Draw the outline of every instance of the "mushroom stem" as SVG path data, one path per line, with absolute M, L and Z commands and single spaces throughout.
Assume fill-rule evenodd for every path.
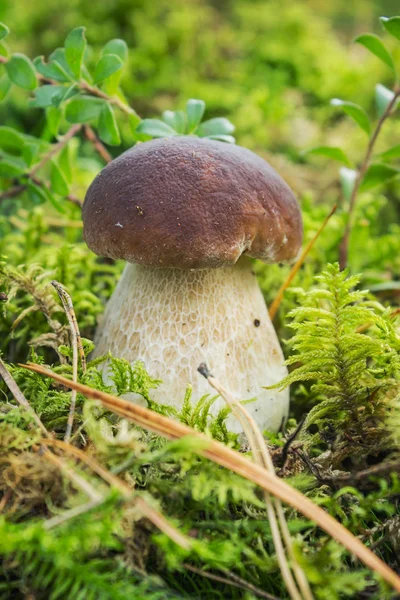
M 206 362 L 214 375 L 227 383 L 235 396 L 242 400 L 258 398 L 246 407 L 261 429 L 278 430 L 287 416 L 289 399 L 288 390 L 281 392 L 262 388 L 280 381 L 287 373 L 281 349 L 256 278 L 251 269 L 251 261 L 243 256 L 233 268 L 183 270 L 167 268 L 151 268 L 128 263 L 112 297 L 109 302 L 97 335 L 95 357 L 110 351 L 115 356 L 127 359 L 131 363 L 141 359 L 150 374 L 164 381 L 152 394 L 153 400 L 180 408 L 187 385 L 192 384 L 194 402 L 209 392 L 207 381 L 196 371 L 201 362 Z M 224 407 L 224 399 L 218 399 L 211 409 L 214 414 Z M 241 431 L 234 418 L 228 420 L 228 427 L 233 431 Z

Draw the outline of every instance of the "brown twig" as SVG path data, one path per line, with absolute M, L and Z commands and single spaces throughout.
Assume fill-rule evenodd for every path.
M 321 234 L 330 219 L 337 209 L 337 205 L 335 204 L 330 212 L 323 222 L 313 238 L 310 240 L 301 253 L 300 256 L 293 266 L 288 276 L 280 288 L 276 296 L 269 309 L 269 314 L 272 321 L 275 317 L 281 303 L 284 293 L 292 281 L 302 265 L 307 255 Z
M 267 600 L 280 600 L 275 596 L 269 594 L 238 576 L 230 572 L 227 572 L 227 577 L 223 577 L 202 569 L 193 566 L 187 563 L 183 563 L 183 566 L 188 570 L 207 578 L 218 582 L 249 591 L 258 596 Z
M 31 414 L 35 421 L 38 426 L 45 435 L 50 436 L 47 430 L 41 421 L 39 417 L 35 412 L 27 400 L 17 384 L 14 379 L 9 372 L 1 358 L 0 359 L 0 375 L 3 379 L 8 388 L 17 402 L 27 410 Z
M 105 147 L 101 142 L 91 127 L 85 124 L 84 129 L 84 133 L 87 139 L 91 142 L 98 153 L 103 159 L 107 163 L 112 162 L 112 157 Z
M 51 148 L 34 167 L 30 170 L 29 175 L 31 178 L 35 176 L 38 171 L 57 154 L 61 151 L 72 138 L 81 130 L 82 126 L 81 124 L 75 124 L 63 135 L 61 140 L 52 146 Z
M 78 375 L 78 351 L 79 353 L 83 372 L 86 372 L 86 361 L 78 324 L 75 313 L 71 297 L 60 283 L 54 280 L 50 283 L 56 290 L 61 301 L 69 323 L 73 354 L 73 379 L 76 383 Z M 71 436 L 73 425 L 76 402 L 76 390 L 72 390 L 71 395 L 71 401 L 64 441 L 68 442 Z
M 368 168 L 377 139 L 384 123 L 389 116 L 391 116 L 392 111 L 400 95 L 400 88 L 394 90 L 394 95 L 381 116 L 378 121 L 375 129 L 369 141 L 365 155 L 357 174 L 352 191 L 349 204 L 348 217 L 343 237 L 339 247 L 339 260 L 340 268 L 343 269 L 347 266 L 349 241 L 352 225 L 352 219 L 360 186 L 364 176 Z

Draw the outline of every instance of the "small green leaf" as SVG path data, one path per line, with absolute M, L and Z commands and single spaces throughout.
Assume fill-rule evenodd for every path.
M 70 144 L 66 144 L 61 151 L 58 157 L 58 164 L 64 175 L 68 183 L 72 183 L 72 174 L 71 159 L 71 155 Z
M 55 106 L 47 107 L 46 114 L 47 124 L 50 132 L 53 136 L 57 136 L 63 112 L 61 109 Z
M 375 88 L 375 97 L 377 108 L 378 116 L 382 116 L 384 114 L 388 107 L 392 102 L 395 96 L 394 92 L 390 90 L 381 84 L 377 84 Z M 398 99 L 395 103 L 396 104 L 398 103 Z
M 79 89 L 76 83 L 75 83 L 70 86 L 62 86 L 60 89 L 60 93 L 53 96 L 52 101 L 53 106 L 59 107 L 61 103 L 65 102 L 79 93 Z
M 65 88 L 62 86 L 57 86 L 49 84 L 50 85 L 44 85 L 35 89 L 34 95 L 35 97 L 33 101 L 31 101 L 31 106 L 37 106 L 35 107 L 45 108 L 53 105 L 53 100 L 55 96 L 58 98 L 63 96 L 65 92 Z
M 351 163 L 347 156 L 341 148 L 337 147 L 319 146 L 321 147 L 316 147 L 306 151 L 304 154 L 310 154 L 326 156 L 327 157 L 342 163 L 347 166 L 351 166 Z
M 10 79 L 7 75 L 3 75 L 0 79 L 0 101 L 4 100 L 12 86 L 12 83 Z
M 0 40 L 1 40 L 6 37 L 9 33 L 9 29 L 6 25 L 1 22 L 0 23 Z
M 384 152 L 379 155 L 380 159 L 384 161 L 389 160 L 400 158 L 400 144 L 398 144 Z
M 160 120 L 156 119 L 143 119 L 139 124 L 136 130 L 138 133 L 142 133 L 156 138 L 169 137 L 177 135 L 177 132 L 171 127 L 164 122 Z
M 121 39 L 113 39 L 108 42 L 103 48 L 101 54 L 104 55 L 109 54 L 113 54 L 118 56 L 124 64 L 128 56 L 128 47 L 125 41 Z
M 120 57 L 114 54 L 104 54 L 100 59 L 96 66 L 94 74 L 94 83 L 97 84 L 106 79 L 122 68 L 123 63 Z
M 21 150 L 25 142 L 24 136 L 13 128 L 5 126 L 0 126 L 0 148 L 7 151 L 12 150 L 10 151 Z
M 16 52 L 8 61 L 5 66 L 9 77 L 12 82 L 18 86 L 30 90 L 36 88 L 37 82 L 36 74 L 32 62 L 24 55 Z
M 47 64 L 44 61 L 44 56 L 39 56 L 41 57 L 36 57 L 33 61 L 34 66 L 40 74 L 47 78 L 63 83 L 71 81 L 71 75 L 64 68 L 60 63 L 55 60 L 51 61 Z
M 90 96 L 78 95 L 71 99 L 66 106 L 65 118 L 72 123 L 83 123 L 90 122 L 98 118 L 102 107 L 104 104 L 104 100 Z
M 334 106 L 341 107 L 363 130 L 368 135 L 370 135 L 371 129 L 371 125 L 367 113 L 358 105 L 354 103 L 345 101 L 336 98 L 331 100 L 331 105 Z
M 183 111 L 170 111 L 168 110 L 163 112 L 162 116 L 162 120 L 173 129 L 178 133 L 182 134 L 186 133 L 187 124 L 186 115 Z
M 400 174 L 400 169 L 391 166 L 383 163 L 377 163 L 370 165 L 365 174 L 361 183 L 360 188 L 361 191 L 365 191 L 381 185 Z
M 234 137 L 229 135 L 219 134 L 221 135 L 211 135 L 207 136 L 208 139 L 213 140 L 219 141 L 227 143 L 234 144 L 236 143 L 236 141 Z
M 385 28 L 388 32 L 399 40 L 400 40 L 400 16 L 395 16 L 390 18 L 386 17 L 381 17 L 380 20 Z
M 393 59 L 391 55 L 382 41 L 379 37 L 374 34 L 371 34 L 363 34 L 355 38 L 354 42 L 361 44 L 382 61 L 394 71 L 396 70 Z
M 58 64 L 61 68 L 63 72 L 65 72 L 70 80 L 74 80 L 74 75 L 67 61 L 66 56 L 66 50 L 63 48 L 56 48 L 50 55 L 48 61 L 48 66 L 54 63 Z
M 120 134 L 114 112 L 112 108 L 109 103 L 106 103 L 101 110 L 98 125 L 98 130 L 100 138 L 106 143 L 110 145 L 119 145 L 121 142 Z
M 37 155 L 38 150 L 39 146 L 37 143 L 33 143 L 29 141 L 27 142 L 26 142 L 23 148 L 22 155 L 24 161 L 28 167 L 30 167 L 34 161 L 34 160 Z
M 68 183 L 62 171 L 58 165 L 55 161 L 51 161 L 51 168 L 50 179 L 52 188 L 54 192 L 62 196 L 66 196 L 69 192 Z
M 65 41 L 65 56 L 68 64 L 74 76 L 78 79 L 80 79 L 84 55 L 86 47 L 85 28 L 83 27 L 77 27 L 69 33 Z
M 195 99 L 188 99 L 186 106 L 187 119 L 188 127 L 188 133 L 191 133 L 200 123 L 203 117 L 205 110 L 205 103 L 203 100 Z
M 228 135 L 234 132 L 235 128 L 234 126 L 227 118 L 218 117 L 206 121 L 201 124 L 196 131 L 196 134 L 201 137 L 205 137 L 217 135 Z
M 350 200 L 358 174 L 355 170 L 346 167 L 342 167 L 339 172 L 340 176 L 340 179 L 344 195 L 347 200 Z
M 0 155 L 0 177 L 14 177 L 22 175 L 25 172 L 26 168 L 22 161 L 10 156 L 5 157 Z
M 36 185 L 29 180 L 27 185 L 29 197 L 30 201 L 35 205 L 41 204 L 45 203 L 48 199 L 48 194 L 44 191 L 42 187 Z

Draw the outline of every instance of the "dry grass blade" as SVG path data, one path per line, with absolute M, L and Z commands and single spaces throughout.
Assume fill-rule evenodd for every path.
M 273 501 L 268 493 L 264 492 L 265 501 L 267 506 L 268 516 L 277 556 L 283 578 L 290 596 L 294 598 L 301 598 L 301 593 L 306 600 L 313 600 L 313 596 L 305 575 L 297 561 L 293 551 L 292 542 L 280 500 L 275 497 Z M 273 462 L 262 434 L 256 423 L 244 406 L 211 374 L 207 366 L 203 362 L 197 370 L 207 379 L 209 383 L 220 395 L 225 401 L 241 424 L 251 447 L 254 461 L 271 472 L 275 473 Z M 292 576 L 286 556 L 278 526 L 278 521 L 285 544 L 287 552 L 291 559 L 297 585 Z
M 269 314 L 272 321 L 274 319 L 281 303 L 284 293 L 289 286 L 302 265 L 307 255 L 312 248 L 326 226 L 328 222 L 337 209 L 337 205 L 335 204 L 314 236 L 306 246 L 305 246 L 298 259 L 293 266 L 288 276 L 280 288 L 276 296 L 269 309 Z
M 201 448 L 198 444 L 194 450 L 201 455 L 251 481 L 289 505 L 317 524 L 334 539 L 340 543 L 363 562 L 367 566 L 373 570 L 395 589 L 400 593 L 400 578 L 392 569 L 376 556 L 342 525 L 322 509 L 297 490 L 263 468 L 250 461 L 239 453 L 181 423 L 174 421 L 151 410 L 82 384 L 73 382 L 36 364 L 21 365 L 21 366 L 38 373 L 51 378 L 66 386 L 76 390 L 89 398 L 101 401 L 104 406 L 114 413 L 131 420 L 139 426 L 159 434 L 169 439 L 177 439 L 188 436 L 202 441 Z

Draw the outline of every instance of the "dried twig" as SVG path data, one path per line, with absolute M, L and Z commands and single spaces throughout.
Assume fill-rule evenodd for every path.
M 61 301 L 69 323 L 73 353 L 73 379 L 76 383 L 78 375 L 78 350 L 81 360 L 82 369 L 85 373 L 86 367 L 86 360 L 83 348 L 79 329 L 71 297 L 60 283 L 54 280 L 51 283 L 56 290 Z M 76 390 L 72 390 L 71 395 L 71 402 L 65 435 L 65 441 L 69 441 L 72 432 L 77 395 Z
M 292 543 L 281 503 L 276 497 L 273 501 L 269 494 L 265 492 L 265 500 L 276 553 L 283 578 L 290 596 L 295 599 L 300 599 L 302 594 L 308 600 L 314 600 L 304 573 L 298 564 L 292 548 Z M 273 463 L 265 441 L 259 428 L 244 406 L 235 398 L 229 392 L 211 373 L 206 365 L 202 362 L 198 370 L 225 401 L 241 424 L 248 440 L 253 454 L 253 460 L 258 464 L 275 474 Z M 289 567 L 278 526 L 278 520 L 287 551 L 292 561 L 294 573 L 297 581 L 297 586 L 294 580 Z
M 32 408 L 17 384 L 14 379 L 9 372 L 1 358 L 0 359 L 0 375 L 3 379 L 8 388 L 13 395 L 16 401 L 28 411 L 32 416 L 38 426 L 45 435 L 50 436 L 47 430 L 41 421 L 39 417 Z
M 84 131 L 85 135 L 90 142 L 91 142 L 98 153 L 103 159 L 107 163 L 112 162 L 112 157 L 105 147 L 101 142 L 91 127 L 85 124 Z
M 196 444 L 193 451 L 242 476 L 296 509 L 310 520 L 314 521 L 328 534 L 361 560 L 364 564 L 373 570 L 395 589 L 400 593 L 400 578 L 394 571 L 372 552 L 335 519 L 303 494 L 263 468 L 250 461 L 241 454 L 183 424 L 148 409 L 144 407 L 82 384 L 74 382 L 39 365 L 33 364 L 22 365 L 30 370 L 51 378 L 68 387 L 73 388 L 89 398 L 101 401 L 104 407 L 118 415 L 130 420 L 140 427 L 158 434 L 169 439 L 178 439 L 189 436 L 201 443 Z
M 269 309 L 269 315 L 272 321 L 274 319 L 281 303 L 284 293 L 301 267 L 307 255 L 312 248 L 326 226 L 328 222 L 337 209 L 337 205 L 335 204 L 330 212 L 323 222 L 313 238 L 308 243 L 304 248 L 298 259 L 293 266 L 286 279 L 278 291 L 276 296 Z
M 339 247 L 339 261 L 341 269 L 343 269 L 347 266 L 349 241 L 352 225 L 352 220 L 358 194 L 361 183 L 368 168 L 376 142 L 382 127 L 387 118 L 391 116 L 392 110 L 395 106 L 400 96 L 400 88 L 394 90 L 393 96 L 386 108 L 384 112 L 379 119 L 375 129 L 369 141 L 365 155 L 357 174 L 352 191 L 349 204 L 348 217 L 343 237 Z

